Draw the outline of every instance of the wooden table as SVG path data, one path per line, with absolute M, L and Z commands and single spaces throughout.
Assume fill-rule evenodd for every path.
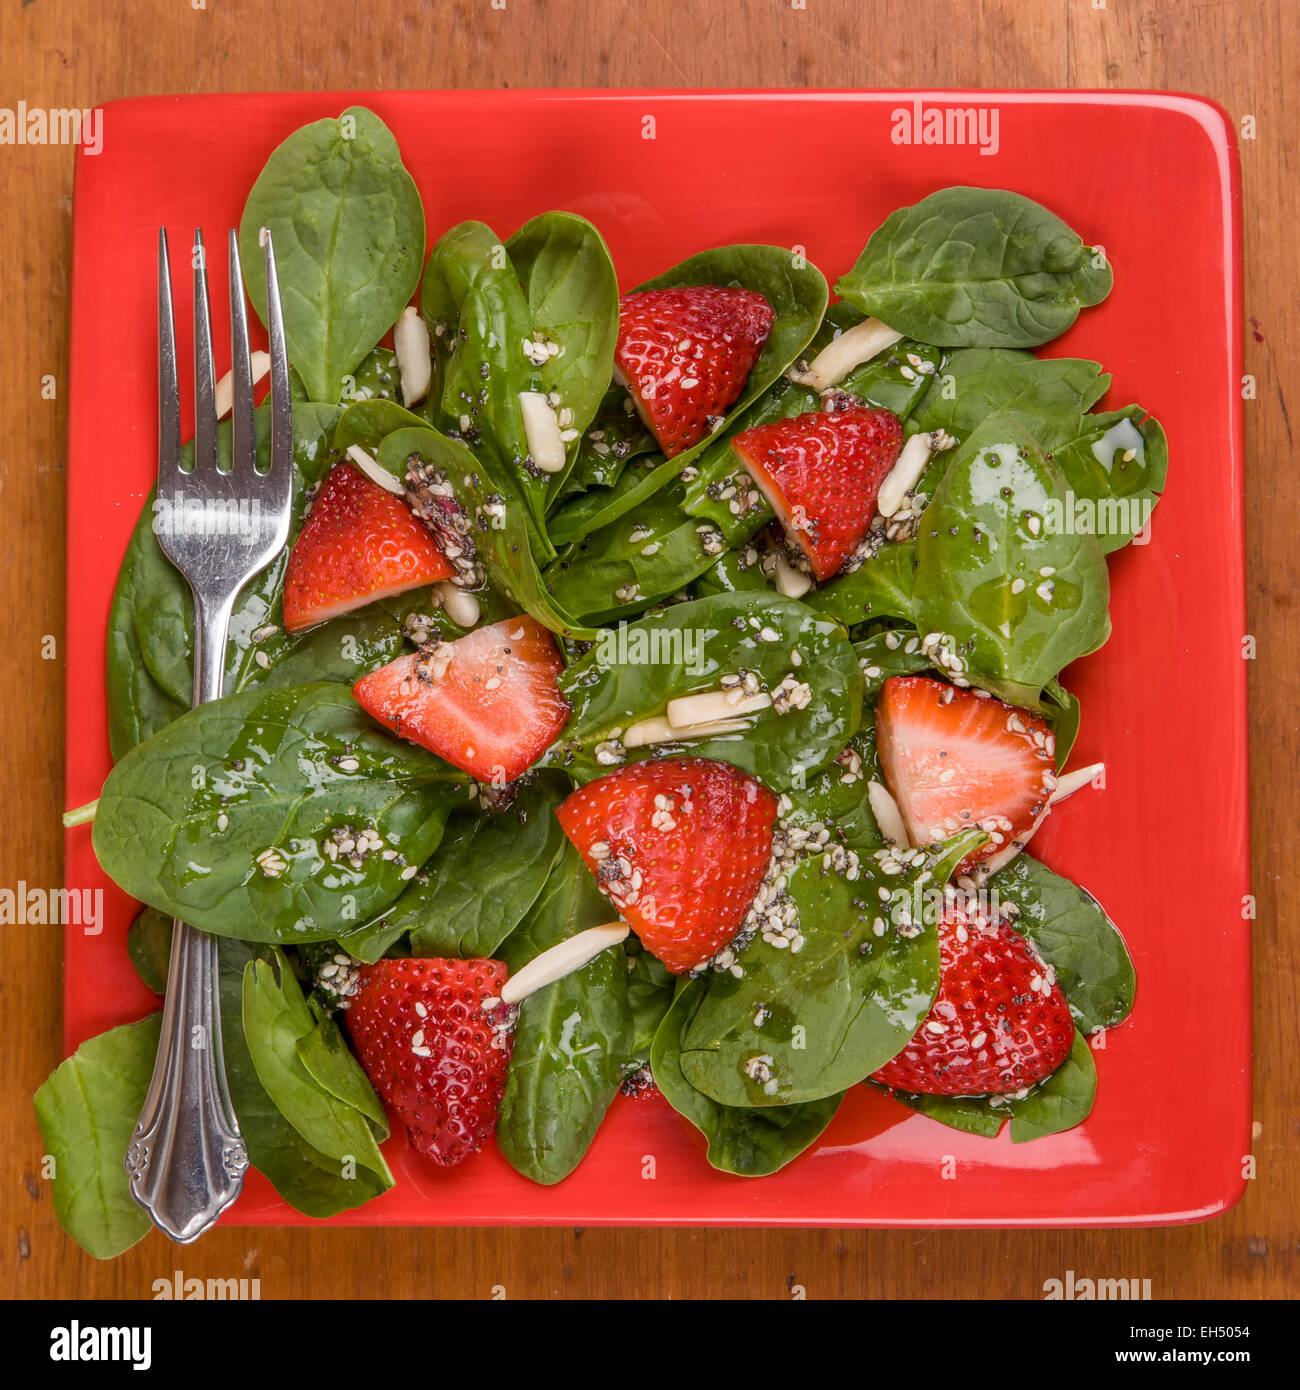
M 1297 663 L 1295 529 L 1300 519 L 1300 486 L 1290 417 L 1300 404 L 1294 258 L 1300 211 L 1295 122 L 1300 6 L 1289 0 L 748 0 L 383 0 L 364 9 L 309 0 L 8 0 L 0 10 L 0 106 L 81 107 L 135 94 L 237 90 L 584 86 L 994 86 L 1176 89 L 1215 97 L 1242 129 L 1247 314 L 1246 367 L 1258 389 L 1247 409 L 1250 631 L 1259 639 L 1251 677 L 1256 921 L 1256 1179 L 1235 1211 L 1211 1223 L 1171 1230 L 994 1232 L 504 1230 L 218 1231 L 182 1253 L 153 1236 L 110 1265 L 90 1260 L 60 1233 L 39 1168 L 42 1145 L 29 1097 L 60 1056 L 61 943 L 56 929 L 10 926 L 4 930 L 0 1151 L 4 1297 L 149 1297 L 152 1281 L 181 1266 L 188 1277 L 260 1277 L 262 1297 L 492 1297 L 496 1285 L 510 1298 L 711 1297 L 884 1297 L 1041 1298 L 1045 1280 L 1065 1273 L 1151 1278 L 1155 1297 L 1276 1297 L 1295 1291 L 1300 1206 L 1291 1183 L 1297 1138 L 1296 913 L 1284 896 L 1300 818 L 1300 723 L 1294 679 Z M 0 706 L 6 713 L 0 884 L 61 883 L 63 712 L 64 552 L 67 320 L 73 152 L 57 147 L 0 147 L 0 296 L 9 330 L 0 381 L 0 555 L 9 602 L 0 612 Z

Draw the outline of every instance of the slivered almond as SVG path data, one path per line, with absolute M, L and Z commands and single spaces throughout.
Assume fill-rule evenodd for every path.
M 399 496 L 405 495 L 402 482 L 381 466 L 373 456 L 359 445 L 351 445 L 346 452 L 348 458 L 371 480 L 386 490 Z
M 733 702 L 730 697 L 732 692 L 716 690 L 669 700 L 667 707 L 668 722 L 676 730 L 695 725 L 720 721 L 734 721 L 738 715 L 753 713 L 772 706 L 771 696 L 766 693 L 746 695 Z
M 233 407 L 233 372 L 227 372 L 216 384 L 214 393 L 217 419 L 221 419 L 230 414 Z M 250 368 L 251 382 L 255 386 L 268 374 L 270 367 L 270 357 L 267 351 L 257 350 L 250 353 Z
M 1105 769 L 1105 762 L 1098 762 L 1061 775 L 1049 799 L 1049 805 L 1055 805 L 1092 782 L 1095 777 Z
M 906 846 L 910 843 L 901 813 L 892 795 L 880 781 L 870 781 L 867 789 L 870 808 L 880 830 L 885 839 L 895 844 Z
M 814 582 L 812 576 L 789 562 L 778 550 L 776 557 L 776 588 L 782 595 L 796 599 L 801 597 L 811 589 Z
M 475 595 L 448 581 L 443 581 L 436 586 L 436 592 L 448 617 L 459 626 L 467 629 L 472 628 L 478 623 L 481 611 L 479 602 Z
M 666 716 L 652 716 L 628 727 L 621 740 L 626 748 L 650 746 L 659 743 L 672 741 L 679 736 L 673 732 Z
M 408 408 L 424 399 L 430 388 L 432 377 L 431 343 L 428 328 L 415 306 L 408 306 L 403 312 L 394 328 L 394 349 L 399 369 L 403 402 Z
M 903 335 L 876 318 L 869 318 L 846 330 L 825 347 L 812 362 L 806 372 L 789 374 L 791 379 L 816 391 L 824 391 L 836 385 L 855 367 L 871 359 L 900 340 Z
M 543 952 L 525 965 L 507 981 L 500 994 L 501 1001 L 506 1004 L 515 1004 L 547 985 L 566 976 L 580 968 L 605 950 L 622 942 L 629 933 L 629 926 L 621 920 L 580 932 Z
M 893 467 L 880 486 L 877 499 L 877 510 L 882 516 L 891 517 L 901 506 L 907 493 L 913 489 L 926 468 L 932 453 L 929 434 L 919 433 L 911 436 L 905 443 Z
M 625 748 L 645 747 L 670 742 L 684 742 L 717 736 L 748 731 L 751 725 L 749 720 L 738 718 L 709 720 L 682 726 L 672 725 L 665 716 L 652 716 L 629 727 L 621 738 Z
M 530 454 L 537 467 L 546 473 L 557 473 L 564 467 L 566 455 L 557 416 L 546 395 L 540 392 L 527 391 L 519 393 L 519 403 Z

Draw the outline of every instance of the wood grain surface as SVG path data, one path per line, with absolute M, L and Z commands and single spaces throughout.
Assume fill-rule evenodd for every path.
M 1042 1298 L 1044 1280 L 1065 1273 L 1150 1278 L 1155 1297 L 1279 1297 L 1295 1293 L 1300 1214 L 1297 1190 L 1296 910 L 1286 895 L 1300 821 L 1296 546 L 1300 488 L 1289 410 L 1297 406 L 1296 226 L 1300 224 L 1297 91 L 1300 5 L 1288 0 L 633 0 L 378 0 L 365 7 L 300 0 L 7 0 L 0 7 L 0 106 L 81 107 L 137 94 L 280 89 L 575 86 L 981 86 L 1175 89 L 1220 101 L 1242 133 L 1248 371 L 1257 378 L 1257 398 L 1247 405 L 1249 624 L 1258 644 L 1250 682 L 1256 942 L 1256 1179 L 1232 1213 L 1196 1227 L 1108 1232 L 461 1230 L 220 1230 L 181 1252 L 154 1235 L 112 1264 L 92 1261 L 61 1234 L 39 1168 L 42 1145 L 29 1097 L 60 1057 L 61 939 L 52 928 L 5 926 L 0 961 L 0 1229 L 3 1297 L 149 1297 L 152 1281 L 182 1267 L 188 1277 L 259 1277 L 262 1297 L 431 1297 L 642 1298 Z M 7 334 L 0 375 L 0 652 L 6 755 L 0 767 L 0 885 L 61 883 L 63 700 L 64 556 L 67 323 L 73 153 L 58 147 L 0 147 L 0 294 Z

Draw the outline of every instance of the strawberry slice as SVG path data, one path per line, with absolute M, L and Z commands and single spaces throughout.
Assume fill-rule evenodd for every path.
M 793 542 L 805 552 L 819 582 L 836 574 L 866 535 L 874 515 L 879 488 L 897 460 L 902 442 L 902 425 L 890 410 L 854 406 L 843 410 L 813 412 L 745 430 L 732 439 L 732 447 L 767 498 Z
M 980 1095 L 1013 1092 L 1041 1081 L 1059 1067 L 1073 1047 L 1075 1028 L 1068 1004 L 1051 969 L 1038 958 L 1023 937 L 1004 921 L 980 914 L 958 903 L 949 906 L 938 924 L 941 980 L 933 1007 L 905 1050 L 873 1075 L 873 1080 L 898 1090 L 927 1094 Z
M 990 870 L 1008 861 L 1028 841 L 1048 811 L 1048 800 L 1056 784 L 1053 735 L 1047 723 L 1032 713 L 926 676 L 891 677 L 884 684 L 876 708 L 876 730 L 881 766 L 913 845 L 931 843 L 976 826 L 988 831 L 992 840 L 964 859 L 956 872 L 966 873 L 985 860 Z
M 744 289 L 704 285 L 633 292 L 622 297 L 615 357 L 615 379 L 627 387 L 641 417 L 669 459 L 690 448 L 709 435 L 741 393 L 775 321 L 771 304 L 759 293 Z
M 378 600 L 451 577 L 453 568 L 403 501 L 368 478 L 349 462 L 336 464 L 324 480 L 311 511 L 289 555 L 284 586 L 283 615 L 286 629 L 294 633 Z
M 471 632 L 450 643 L 430 643 L 360 678 L 353 687 L 353 695 L 368 713 L 404 738 L 425 747 L 481 781 L 499 784 L 515 780 L 554 740 L 570 714 L 556 680 L 564 666 L 551 633 L 530 616 L 518 616 Z
M 777 800 L 760 782 L 728 764 L 698 757 L 637 762 L 593 781 L 571 794 L 556 812 L 562 828 L 624 920 L 671 972 L 680 974 L 703 964 L 735 937 L 769 868 Z
M 496 960 L 386 959 L 360 968 L 358 988 L 348 1004 L 347 1024 L 361 1064 L 379 1095 L 404 1126 L 416 1150 L 444 1166 L 455 1166 L 480 1148 L 495 1126 L 513 1041 L 513 1012 L 499 1002 L 508 972 L 504 963 Z

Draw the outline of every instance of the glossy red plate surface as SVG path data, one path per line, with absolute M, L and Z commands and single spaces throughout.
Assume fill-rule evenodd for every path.
M 155 247 L 160 222 L 183 247 L 195 225 L 219 248 L 267 155 L 296 126 L 361 102 L 392 127 L 424 199 L 431 240 L 464 217 L 485 219 L 503 236 L 548 207 L 583 213 L 603 230 L 627 287 L 708 246 L 749 240 L 801 247 L 833 282 L 888 213 L 950 183 L 1007 187 L 1042 201 L 1111 257 L 1116 288 L 1046 352 L 1099 359 L 1115 379 L 1105 406 L 1139 401 L 1166 426 L 1171 478 L 1148 544 L 1112 558 L 1114 634 L 1105 648 L 1066 674 L 1085 711 L 1075 760 L 1108 762 L 1107 790 L 1077 795 L 1048 822 L 1033 850 L 1099 897 L 1129 941 L 1139 974 L 1136 1010 L 1098 1053 L 1097 1106 L 1084 1126 L 1025 1146 L 962 1135 L 857 1087 L 816 1149 L 773 1178 L 746 1180 L 711 1171 L 698 1136 L 661 1101 L 617 1101 L 580 1170 L 549 1190 L 522 1179 L 492 1150 L 449 1174 L 429 1167 L 396 1138 L 388 1147 L 398 1186 L 341 1223 L 498 1224 L 1088 1225 L 1185 1221 L 1215 1214 L 1240 1196 L 1249 1135 L 1248 821 L 1245 700 L 1239 224 L 1237 154 L 1223 113 L 1203 100 L 1158 94 L 932 92 L 925 102 L 997 111 L 997 147 L 894 144 L 895 112 L 912 108 L 915 93 L 454 92 L 151 98 L 107 106 L 102 153 L 78 156 L 75 204 L 69 459 L 67 804 L 95 797 L 110 766 L 103 690 L 105 626 L 117 567 L 155 467 Z M 156 1006 L 130 967 L 123 941 L 134 908 L 98 868 L 85 827 L 67 835 L 67 885 L 104 889 L 105 927 L 98 936 L 67 930 L 66 1047 Z M 304 1223 L 253 1173 L 232 1220 L 258 1224 Z M 189 294 L 181 284 L 176 307 L 182 354 L 188 353 Z M 224 257 L 214 280 L 214 320 L 224 325 Z

